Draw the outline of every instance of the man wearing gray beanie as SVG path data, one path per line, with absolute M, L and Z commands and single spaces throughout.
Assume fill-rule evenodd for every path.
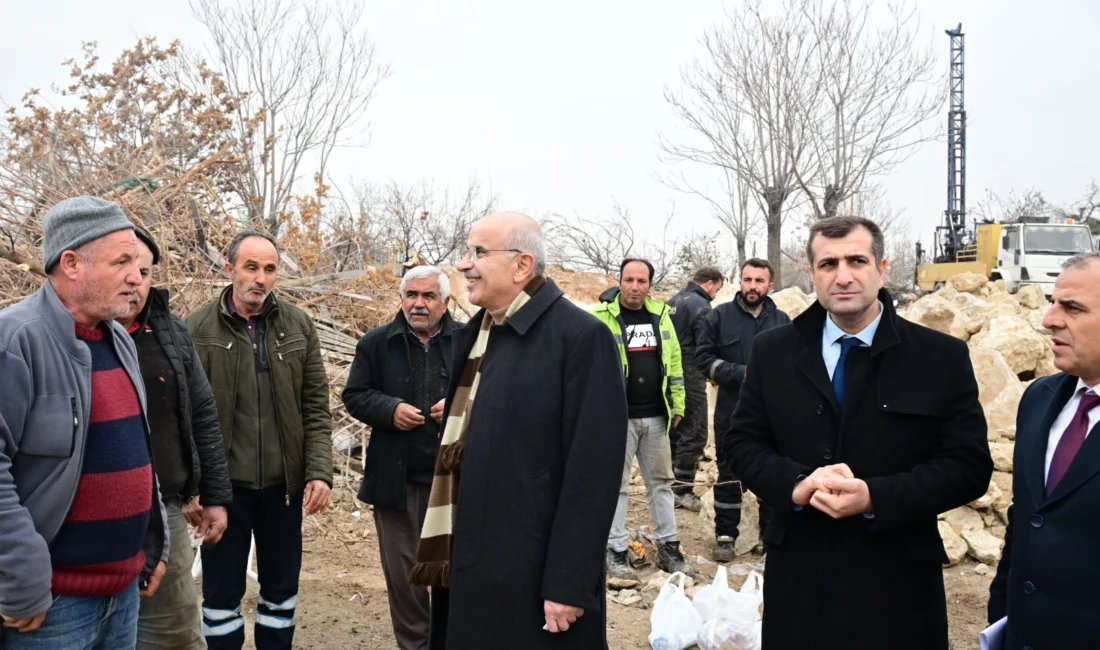
M 134 226 L 118 204 L 84 195 L 57 203 L 43 218 L 43 262 L 49 278 L 35 294 L 0 313 L 0 499 L 0 647 L 9 650 L 47 648 L 133 648 L 136 642 L 139 595 L 154 594 L 163 576 L 169 549 L 165 511 L 152 467 L 144 387 L 134 343 L 115 318 L 124 315 L 141 280 Z

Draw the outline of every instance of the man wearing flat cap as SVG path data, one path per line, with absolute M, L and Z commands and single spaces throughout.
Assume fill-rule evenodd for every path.
M 139 245 L 133 226 L 118 204 L 87 196 L 63 200 L 48 211 L 43 220 L 43 261 L 48 277 L 38 292 L 0 313 L 0 507 L 0 646 L 6 650 L 135 647 L 140 595 L 153 595 L 165 572 L 169 551 L 166 515 L 153 469 L 144 385 L 133 341 L 114 319 L 125 314 L 141 278 L 138 262 Z
M 232 500 L 232 487 L 213 393 L 183 319 L 170 312 L 168 290 L 152 287 L 152 270 L 160 261 L 160 250 L 150 234 L 141 227 L 135 227 L 141 283 L 135 290 L 128 313 L 116 319 L 129 332 L 134 342 L 150 408 L 148 416 L 154 464 L 167 514 L 172 549 L 164 579 L 156 595 L 141 602 L 138 624 L 138 650 L 165 648 L 176 650 L 205 650 L 196 586 L 190 570 L 195 557 L 188 534 L 188 522 L 193 523 L 206 544 L 217 544 L 227 526 L 227 506 Z M 198 494 L 200 502 L 186 512 L 182 509 Z M 185 519 L 191 510 L 196 514 Z

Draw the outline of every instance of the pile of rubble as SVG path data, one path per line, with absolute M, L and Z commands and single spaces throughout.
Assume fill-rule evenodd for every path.
M 1003 548 L 1008 508 L 1012 501 L 1012 477 L 1016 411 L 1024 389 L 1035 379 L 1057 373 L 1048 330 L 1041 323 L 1050 304 L 1037 285 L 1024 286 L 1016 295 L 1007 294 L 1002 281 L 991 282 L 976 273 L 953 278 L 944 288 L 913 303 L 903 314 L 907 319 L 950 334 L 968 342 L 971 358 L 979 386 L 979 396 L 988 424 L 988 438 L 995 470 L 987 493 L 971 504 L 941 515 L 939 527 L 951 565 L 969 556 L 986 565 L 997 565 Z
M 1024 389 L 1035 379 L 1057 373 L 1048 331 L 1041 324 L 1050 304 L 1038 286 L 1026 286 L 1014 295 L 1008 293 L 1002 281 L 991 282 L 978 274 L 965 274 L 956 277 L 941 289 L 899 309 L 899 315 L 909 320 L 967 341 L 979 388 L 979 398 L 988 423 L 988 440 L 996 469 L 986 494 L 972 503 L 940 516 L 939 530 L 952 565 L 969 556 L 987 566 L 997 565 L 1003 548 L 1008 508 L 1012 500 L 1012 472 L 1016 411 Z M 737 542 L 736 553 L 740 556 L 759 547 L 759 531 L 755 529 L 756 499 L 746 492 L 742 520 L 743 531 Z M 814 303 L 815 297 L 790 288 L 771 295 L 777 306 L 794 318 Z M 699 470 L 696 482 L 711 485 L 718 480 L 712 446 L 707 448 L 708 459 Z M 707 529 L 713 531 L 713 488 L 698 487 L 705 506 L 700 514 Z M 730 292 L 717 298 L 716 304 L 733 298 Z M 710 391 L 712 414 L 715 392 L 712 385 Z

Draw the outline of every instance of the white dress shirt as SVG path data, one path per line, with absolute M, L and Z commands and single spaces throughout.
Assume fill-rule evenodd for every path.
M 1094 389 L 1086 384 L 1083 380 L 1079 378 L 1073 397 L 1069 400 L 1053 423 L 1050 429 L 1045 457 L 1044 482 L 1047 478 L 1054 453 L 1062 436 L 1072 420 L 1080 404 L 1082 395 L 1086 392 L 1095 394 Z M 1100 407 L 1095 407 L 1088 412 L 1088 429 L 1086 433 L 1086 437 L 1100 419 Z

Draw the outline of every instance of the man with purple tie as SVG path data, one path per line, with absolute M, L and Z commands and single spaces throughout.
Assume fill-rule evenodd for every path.
M 1100 398 L 1096 391 L 1100 378 L 1100 253 L 1090 253 L 1067 260 L 1053 290 L 1054 303 L 1042 322 L 1051 332 L 1056 367 L 1064 372 L 1035 381 L 1024 394 L 1018 412 L 1014 459 L 1013 492 L 1003 557 L 991 586 L 988 613 L 991 624 L 1007 616 L 1005 650 L 1094 647 L 1100 632 L 1100 553 L 1100 435 L 1090 435 L 1100 419 Z

